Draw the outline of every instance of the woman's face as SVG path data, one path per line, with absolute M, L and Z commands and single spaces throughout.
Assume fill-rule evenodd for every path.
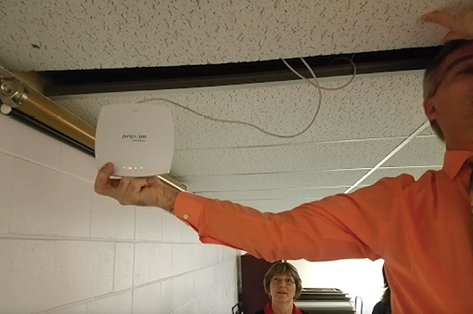
M 270 283 L 270 292 L 273 302 L 277 302 L 284 303 L 291 302 L 292 304 L 295 295 L 296 287 L 295 280 L 291 275 L 287 274 L 279 274 L 272 277 Z

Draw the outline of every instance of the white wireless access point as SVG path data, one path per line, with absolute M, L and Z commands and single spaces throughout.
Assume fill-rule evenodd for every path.
M 114 176 L 138 177 L 159 175 L 169 173 L 174 149 L 174 136 L 171 112 L 169 108 L 151 103 L 135 103 L 133 104 L 120 104 L 103 106 L 100 112 L 96 131 L 95 152 L 97 167 L 101 167 L 106 163 L 111 161 L 114 165 Z

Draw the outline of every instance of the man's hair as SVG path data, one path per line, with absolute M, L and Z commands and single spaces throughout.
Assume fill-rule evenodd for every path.
M 267 294 L 271 297 L 270 288 L 270 284 L 273 277 L 276 276 L 285 274 L 293 277 L 296 286 L 294 300 L 300 297 L 302 290 L 302 281 L 300 277 L 296 268 L 291 264 L 287 262 L 279 261 L 275 261 L 272 265 L 268 270 L 265 275 L 263 281 L 264 289 Z
M 463 47 L 473 43 L 473 41 L 469 40 L 454 40 L 446 43 L 439 53 L 434 57 L 428 65 L 426 69 L 424 74 L 423 85 L 423 96 L 424 100 L 434 96 L 442 80 L 441 73 L 439 73 L 439 69 L 444 59 L 455 51 Z M 438 124 L 434 119 L 430 123 L 433 130 L 441 140 L 444 140 L 444 135 Z

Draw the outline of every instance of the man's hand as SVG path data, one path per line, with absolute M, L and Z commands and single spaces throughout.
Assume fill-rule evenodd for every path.
M 109 179 L 113 172 L 113 163 L 106 163 L 98 172 L 95 183 L 94 190 L 99 194 L 111 197 L 117 200 L 120 204 L 125 205 L 152 206 L 160 207 L 172 213 L 173 213 L 174 204 L 178 191 L 166 186 L 156 177 L 148 177 L 136 178 L 124 177 L 120 179 Z
M 458 39 L 462 39 L 473 40 L 473 11 L 469 11 L 454 15 L 449 14 L 444 12 L 438 12 L 436 11 L 425 14 L 421 18 L 422 21 L 435 23 L 449 29 L 449 33 L 444 37 L 443 42 L 445 43 L 449 41 Z

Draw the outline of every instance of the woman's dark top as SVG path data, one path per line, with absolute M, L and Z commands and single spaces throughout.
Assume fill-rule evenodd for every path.
M 391 314 L 391 307 L 380 301 L 380 302 L 377 303 L 373 309 L 373 310 L 372 314 Z

